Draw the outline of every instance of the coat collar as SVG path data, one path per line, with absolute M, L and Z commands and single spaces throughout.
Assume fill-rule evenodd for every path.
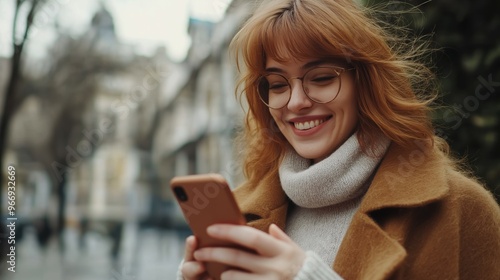
M 367 192 L 360 207 L 360 211 L 367 214 L 373 211 L 385 208 L 394 207 L 415 207 L 427 204 L 440 199 L 448 193 L 448 187 L 446 183 L 446 174 L 447 158 L 436 148 L 431 147 L 422 142 L 413 148 L 408 149 L 392 143 L 383 159 Z
M 446 182 L 446 157 L 436 148 L 419 141 L 413 148 L 405 148 L 396 144 L 392 143 L 382 161 L 364 198 L 358 211 L 354 216 L 337 255 L 334 266 L 335 270 L 341 275 L 348 279 L 359 278 L 359 273 L 365 274 L 371 279 L 384 278 L 392 273 L 404 260 L 406 256 L 406 251 L 395 238 L 391 237 L 372 217 L 373 212 L 388 208 L 410 208 L 419 207 L 440 200 L 448 194 L 448 186 Z M 235 190 L 235 195 L 243 213 L 252 220 L 247 224 L 267 232 L 270 223 L 274 223 L 283 228 L 285 227 L 287 207 L 289 201 L 279 185 L 279 178 L 270 178 L 262 178 L 261 183 L 256 186 L 244 185 Z
M 289 200 L 280 185 L 279 176 L 276 174 L 275 176 L 269 175 L 261 179 L 258 185 L 252 185 L 247 182 L 234 190 L 234 194 L 241 211 L 245 216 L 249 225 L 263 231 L 267 232 L 270 225 L 274 223 L 283 229 L 285 228 L 286 214 Z
M 391 275 L 403 262 L 407 254 L 405 248 L 380 225 L 373 217 L 376 211 L 390 208 L 395 209 L 420 207 L 441 199 L 447 195 L 449 186 L 446 182 L 446 157 L 438 150 L 427 145 L 418 145 L 411 149 L 404 148 L 393 143 L 386 154 L 361 204 L 360 208 L 354 217 L 342 243 L 335 261 L 334 268 L 340 275 L 347 279 L 361 278 L 366 279 L 384 279 Z

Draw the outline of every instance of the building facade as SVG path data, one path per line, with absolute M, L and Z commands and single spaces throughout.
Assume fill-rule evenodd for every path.
M 168 185 L 171 178 L 182 175 L 210 173 L 220 173 L 226 178 L 232 188 L 244 181 L 242 173 L 239 155 L 234 142 L 237 131 L 241 129 L 244 115 L 242 106 L 237 99 L 235 93 L 237 70 L 234 62 L 230 56 L 228 48 L 230 41 L 252 10 L 252 4 L 247 1 L 233 1 L 227 10 L 224 18 L 218 23 L 190 19 L 189 30 L 192 40 L 192 44 L 185 62 L 175 68 L 165 83 L 170 87 L 161 93 L 163 97 L 161 122 L 155 136 L 154 153 L 158 168 L 162 175 L 162 194 L 165 199 L 173 200 Z M 176 214 L 174 218 L 182 219 L 176 207 Z

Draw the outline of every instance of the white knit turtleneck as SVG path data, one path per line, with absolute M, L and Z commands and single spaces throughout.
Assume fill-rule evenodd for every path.
M 341 243 L 354 214 L 358 209 L 364 194 L 369 186 L 373 174 L 382 157 L 385 153 L 390 143 L 387 138 L 381 137 L 375 148 L 375 153 L 379 157 L 369 156 L 362 152 L 355 134 L 348 138 L 336 151 L 322 161 L 311 166 L 310 160 L 302 158 L 293 150 L 288 151 L 279 169 L 280 181 L 285 192 L 292 202 L 288 215 L 285 231 L 300 247 L 309 253 L 306 265 L 327 265 L 331 271 L 331 265 L 334 261 Z M 314 264 L 311 252 L 316 253 L 325 264 Z M 319 271 L 306 266 L 303 270 Z M 304 271 L 300 271 L 299 275 L 304 275 Z M 311 279 L 315 278 L 306 277 L 301 279 Z

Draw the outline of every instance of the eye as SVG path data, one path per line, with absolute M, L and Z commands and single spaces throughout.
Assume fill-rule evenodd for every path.
M 269 91 L 273 93 L 282 93 L 288 90 L 288 84 L 284 83 L 273 83 L 269 85 Z
M 330 82 L 336 78 L 339 77 L 335 74 L 320 74 L 316 76 L 311 78 L 310 81 L 316 83 L 323 83 Z
M 267 85 L 267 89 L 268 89 L 270 93 L 282 93 L 288 90 L 289 87 L 287 82 L 285 78 L 280 75 L 271 74 L 266 77 Z

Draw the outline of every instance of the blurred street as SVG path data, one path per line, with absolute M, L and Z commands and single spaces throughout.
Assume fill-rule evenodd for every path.
M 64 233 L 64 250 L 60 250 L 61 246 L 56 238 L 52 239 L 44 249 L 40 248 L 36 240 L 35 231 L 31 228 L 27 228 L 22 241 L 16 247 L 16 273 L 7 270 L 9 264 L 2 264 L 0 278 L 7 280 L 105 280 L 140 280 L 144 279 L 153 280 L 166 280 L 175 279 L 176 270 L 183 256 L 184 236 L 173 230 L 167 230 L 161 231 L 153 229 L 139 230 L 135 224 L 125 225 L 120 251 L 116 261 L 113 261 L 110 252 L 112 245 L 111 239 L 104 235 L 93 232 L 88 232 L 83 239 L 84 246 L 80 247 L 79 234 L 76 229 L 66 229 Z

